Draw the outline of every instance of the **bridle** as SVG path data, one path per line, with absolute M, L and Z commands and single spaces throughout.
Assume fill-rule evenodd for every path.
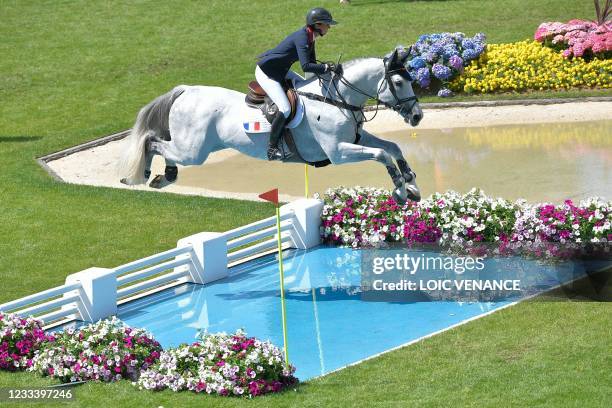
M 397 91 L 391 77 L 395 73 L 410 82 L 414 81 L 405 67 L 397 68 L 399 69 L 389 70 L 386 57 L 383 61 L 384 61 L 385 67 L 385 79 L 389 87 L 389 89 L 396 101 L 396 105 L 392 106 L 383 102 L 387 107 L 392 109 L 402 115 L 405 108 L 405 104 L 408 102 L 412 102 L 407 110 L 408 113 L 411 113 L 415 106 L 418 101 L 416 95 L 404 98 L 398 98 Z
M 330 83 L 339 99 L 339 100 L 330 99 L 326 97 L 305 92 L 298 91 L 298 94 L 336 106 L 342 109 L 348 109 L 359 126 L 364 122 L 368 122 L 374 119 L 378 112 L 379 106 L 382 105 L 399 113 L 403 117 L 403 112 L 411 113 L 418 101 L 417 96 L 412 96 L 404 98 L 399 98 L 397 94 L 397 90 L 391 78 L 393 75 L 397 74 L 408 81 L 412 82 L 412 78 L 405 67 L 390 70 L 390 63 L 388 63 L 388 58 L 384 58 L 383 61 L 385 69 L 384 79 L 381 83 L 377 91 L 376 95 L 371 95 L 358 88 L 346 79 L 343 74 L 337 74 L 331 79 Z M 348 104 L 340 92 L 337 83 L 341 83 L 348 88 L 377 102 L 375 114 L 371 118 L 366 120 L 363 107 Z M 382 101 L 379 96 L 386 82 L 391 93 L 395 100 L 394 104 Z M 323 83 L 323 78 L 318 74 L 319 82 Z M 357 118 L 356 112 L 361 112 L 361 118 Z M 404 105 L 412 101 L 408 108 Z

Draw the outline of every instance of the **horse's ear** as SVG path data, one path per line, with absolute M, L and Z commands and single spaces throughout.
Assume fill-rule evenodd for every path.
M 396 64 L 398 59 L 398 49 L 396 48 L 389 57 L 385 58 L 384 60 L 388 69 Z
M 399 48 L 398 49 L 398 62 L 402 64 L 400 65 L 404 65 L 409 56 L 411 51 L 411 47 L 407 49 L 403 47 Z
M 397 47 L 393 52 L 390 58 L 390 64 L 392 65 L 396 63 L 397 62 L 399 53 Z

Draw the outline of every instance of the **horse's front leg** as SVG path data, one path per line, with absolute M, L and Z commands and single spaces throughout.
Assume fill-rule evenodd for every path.
M 394 199 L 403 204 L 409 197 L 405 186 L 405 182 L 400 172 L 393 162 L 393 159 L 389 153 L 380 148 L 362 146 L 352 143 L 340 142 L 332 152 L 326 152 L 330 160 L 333 164 L 340 164 L 364 161 L 367 160 L 374 160 L 384 164 L 394 184 L 395 188 L 393 194 Z
M 359 145 L 370 147 L 379 148 L 390 154 L 396 161 L 402 176 L 405 181 L 405 186 L 408 194 L 408 198 L 414 201 L 420 201 L 421 197 L 420 190 L 416 183 L 416 173 L 410 168 L 399 147 L 396 143 L 379 138 L 368 132 L 360 128 L 359 133 Z

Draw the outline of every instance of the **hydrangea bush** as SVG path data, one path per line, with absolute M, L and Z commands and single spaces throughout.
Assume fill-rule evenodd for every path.
M 416 81 L 420 88 L 427 89 L 435 78 L 444 85 L 437 95 L 444 97 L 449 96 L 453 93 L 444 86 L 455 77 L 463 72 L 464 68 L 473 60 L 477 59 L 484 51 L 486 47 L 484 34 L 480 33 L 471 38 L 466 37 L 464 33 L 443 33 L 429 34 L 420 36 L 416 43 L 411 46 L 407 67 L 411 75 Z
M 507 44 L 491 44 L 487 46 L 487 51 L 477 60 L 472 61 L 462 75 L 458 77 L 449 84 L 450 88 L 455 91 L 463 91 L 467 93 L 479 92 L 514 91 L 556 89 L 567 89 L 575 87 L 589 87 L 610 88 L 612 84 L 612 59 L 605 59 L 593 58 L 589 63 L 581 58 L 567 59 L 554 50 L 544 46 L 536 41 L 525 41 Z
M 563 56 L 567 58 L 574 57 L 582 57 L 588 59 L 595 57 L 603 59 L 612 57 L 612 22 L 608 21 L 598 24 L 597 22 L 575 19 L 567 23 L 553 22 L 546 22 L 541 24 L 537 29 L 534 35 L 535 40 L 555 49 L 561 51 Z
M 612 202 L 596 198 L 585 200 L 576 205 L 570 199 L 561 205 L 545 204 L 529 204 L 524 200 L 511 201 L 486 196 L 481 190 L 473 189 L 465 195 L 452 191 L 437 193 L 418 203 L 409 202 L 401 206 L 396 203 L 390 192 L 382 189 L 357 187 L 330 189 L 325 193 L 322 217 L 322 236 L 325 242 L 343 246 L 359 247 L 379 245 L 384 242 L 431 243 L 446 246 L 470 247 L 478 243 L 498 243 L 500 250 L 516 244 L 537 243 L 599 243 L 612 241 Z
M 46 334 L 43 330 L 42 322 L 33 318 L 23 318 L 15 314 L 0 312 L 0 369 L 4 370 L 13 371 L 22 370 L 32 366 L 34 354 L 42 345 L 49 341 L 53 341 L 54 337 Z
M 41 349 L 37 351 L 29 370 L 37 372 L 42 375 L 58 378 L 62 382 L 71 382 L 91 380 L 114 381 L 124 378 L 136 380 L 142 370 L 146 369 L 157 361 L 162 351 L 160 344 L 148 333 L 142 329 L 133 329 L 128 327 L 115 317 L 112 317 L 76 330 L 72 328 L 56 334 L 53 342 L 45 343 Z
M 225 396 L 256 396 L 268 393 L 278 392 L 291 385 L 297 383 L 297 379 L 292 374 L 296 371 L 293 366 L 285 367 L 285 363 L 281 350 L 269 342 L 263 342 L 251 337 L 247 337 L 244 331 L 239 330 L 234 334 L 219 333 L 215 334 L 201 333 L 198 341 L 190 345 L 184 344 L 176 348 L 162 352 L 158 363 L 142 372 L 137 384 L 141 389 L 158 390 L 169 388 L 174 391 L 189 390 L 199 393 L 203 392 Z

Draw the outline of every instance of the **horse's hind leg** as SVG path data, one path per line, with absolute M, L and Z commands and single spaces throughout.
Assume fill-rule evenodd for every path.
M 151 151 L 150 144 L 150 139 L 147 139 L 145 146 L 145 161 L 144 178 L 146 184 L 151 175 L 151 166 L 153 158 L 155 152 Z M 123 178 L 119 181 L 124 184 L 128 184 L 125 178 Z
M 175 163 L 166 159 L 165 162 L 166 162 L 165 171 L 165 177 L 169 182 L 173 182 L 176 181 L 178 174 L 178 168 Z
M 151 168 L 152 162 L 154 155 L 149 149 L 147 145 L 147 149 L 145 153 L 145 168 L 144 173 L 145 183 L 150 178 L 151 174 Z
M 151 151 L 164 157 L 166 166 L 165 167 L 164 175 L 156 175 L 149 185 L 151 188 L 162 188 L 176 181 L 178 174 L 178 168 L 176 164 L 179 160 L 177 156 L 172 153 L 172 149 L 168 141 L 166 141 L 156 138 L 150 142 L 150 147 Z M 150 166 L 146 168 L 150 168 Z

